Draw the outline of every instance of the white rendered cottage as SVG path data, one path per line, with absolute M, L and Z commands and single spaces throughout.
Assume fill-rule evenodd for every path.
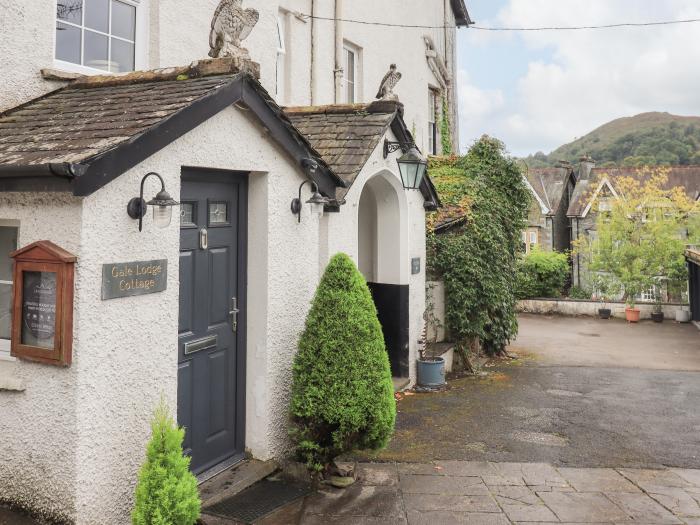
M 127 523 L 138 469 L 142 461 L 152 409 L 163 395 L 188 431 L 186 441 L 194 472 L 203 478 L 249 454 L 260 459 L 281 457 L 288 451 L 287 420 L 292 361 L 308 308 L 325 265 L 333 254 L 346 251 L 358 264 L 374 294 L 395 376 L 412 381 L 425 301 L 425 212 L 440 205 L 427 176 L 416 190 L 405 189 L 396 162 L 414 143 L 428 152 L 439 142 L 425 99 L 451 75 L 444 65 L 454 51 L 454 31 L 426 39 L 421 33 L 389 44 L 363 28 L 321 23 L 329 6 L 249 2 L 260 10 L 260 22 L 247 42 L 260 65 L 244 57 L 195 61 L 191 66 L 65 80 L 74 73 L 97 73 L 85 64 L 85 46 L 73 64 L 58 56 L 66 30 L 88 42 L 87 11 L 80 22 L 44 3 L 0 0 L 0 30 L 27 52 L 20 61 L 15 48 L 0 48 L 6 66 L 0 100 L 0 436 L 0 500 L 71 523 L 108 525 Z M 133 6 L 124 34 L 107 36 L 133 45 L 134 60 L 126 70 L 187 63 L 204 55 L 215 0 L 206 0 L 207 8 L 166 0 L 108 0 L 110 10 Z M 398 90 L 406 106 L 394 100 L 355 104 L 338 104 L 373 98 L 363 93 L 378 83 L 391 60 L 410 47 L 410 65 Z M 155 197 L 179 202 L 171 224 L 161 215 L 145 215 L 139 225 L 133 203 L 142 190 L 146 202 Z M 356 84 L 351 86 L 323 51 L 327 43 L 354 68 Z M 467 24 L 463 1 L 439 2 L 443 19 Z M 337 0 L 330 15 L 355 16 L 363 1 L 345 6 Z M 422 5 L 402 12 L 397 23 L 429 12 L 432 21 L 436 9 Z M 310 200 L 315 188 L 324 197 L 326 214 L 313 214 Z M 287 25 L 295 44 L 281 53 L 276 39 Z M 303 54 L 314 56 L 315 67 L 303 74 Z M 311 6 L 319 18 L 301 20 Z M 299 213 L 292 213 L 292 200 L 301 197 Z M 285 111 L 277 102 L 303 104 Z M 82 0 L 70 0 L 60 5 L 82 6 Z M 407 131 L 418 123 L 418 139 Z M 111 56 L 107 68 L 125 57 Z
M 162 394 L 177 409 L 178 421 L 188 429 L 186 441 L 194 472 L 202 474 L 240 460 L 247 451 L 258 458 L 280 457 L 287 448 L 287 406 L 292 358 L 316 285 L 329 257 L 342 250 L 358 260 L 372 284 L 380 311 L 391 331 L 387 338 L 396 375 L 410 377 L 424 306 L 424 211 L 439 204 L 427 177 L 418 192 L 403 189 L 396 160 L 402 150 L 384 155 L 384 140 L 411 142 L 397 102 L 386 102 L 348 110 L 347 120 L 365 128 L 354 138 L 356 166 L 342 178 L 306 139 L 254 78 L 255 68 L 232 59 L 217 59 L 170 71 L 84 79 L 0 115 L 0 215 L 3 221 L 3 272 L 11 271 L 10 250 L 46 240 L 75 256 L 71 366 L 55 367 L 21 354 L 0 362 L 0 422 L 4 442 L 0 454 L 0 498 L 79 523 L 124 523 L 147 435 L 149 414 Z M 180 221 L 168 225 L 146 214 L 142 230 L 126 209 L 144 182 L 146 201 L 164 189 L 153 172 L 160 174 L 165 189 L 180 203 Z M 328 213 L 319 218 L 303 202 L 312 195 L 305 181 L 313 181 L 328 201 Z M 25 322 L 27 297 L 20 298 L 13 325 Z M 290 212 L 290 202 L 301 193 L 300 215 Z M 33 326 L 21 324 L 19 341 Z M 293 122 L 305 118 L 290 112 Z

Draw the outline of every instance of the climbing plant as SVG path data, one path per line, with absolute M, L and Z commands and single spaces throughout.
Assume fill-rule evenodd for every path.
M 520 241 L 530 203 L 530 196 L 517 162 L 506 154 L 504 143 L 485 135 L 476 142 L 465 156 L 448 159 L 434 159 L 430 168 L 431 177 L 443 202 L 443 210 L 428 221 L 429 270 L 445 282 L 446 294 L 446 324 L 463 356 L 474 340 L 479 340 L 484 351 L 492 355 L 504 353 L 506 345 L 518 333 L 515 309 L 516 268 Z M 460 220 L 459 226 L 439 235 L 433 233 L 435 224 Z
M 447 98 L 443 96 L 441 103 L 442 107 L 441 112 L 440 130 L 441 136 L 442 154 L 445 156 L 450 156 L 453 154 L 452 139 L 449 110 Z

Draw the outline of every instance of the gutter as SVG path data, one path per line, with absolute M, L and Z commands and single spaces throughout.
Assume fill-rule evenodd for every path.
M 9 178 L 34 177 L 59 177 L 71 180 L 78 176 L 85 171 L 85 167 L 79 164 L 67 163 L 46 163 L 48 164 L 26 165 L 0 165 L 0 178 L 6 179 Z

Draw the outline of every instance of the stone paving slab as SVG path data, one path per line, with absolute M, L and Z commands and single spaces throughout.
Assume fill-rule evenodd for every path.
M 700 525 L 700 470 L 679 469 L 667 470 L 592 468 L 558 468 L 542 463 L 499 463 L 464 461 L 438 461 L 424 464 L 362 463 L 358 465 L 358 483 L 344 491 L 327 487 L 306 499 L 297 523 L 314 525 L 324 523 L 335 524 L 442 525 L 460 524 L 477 525 L 596 525 Z

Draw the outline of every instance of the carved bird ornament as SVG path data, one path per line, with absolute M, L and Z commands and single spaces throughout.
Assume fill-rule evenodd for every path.
M 378 92 L 376 98 L 383 100 L 397 100 L 398 96 L 392 92 L 393 90 L 401 79 L 402 75 L 399 71 L 398 73 L 396 64 L 391 64 L 390 69 L 384 77 L 382 81 Z
M 259 20 L 259 12 L 254 9 L 243 9 L 241 0 L 221 0 L 213 16 L 210 35 L 210 48 L 209 56 L 215 58 L 248 56 L 248 51 L 241 47 L 241 43 L 251 32 Z

